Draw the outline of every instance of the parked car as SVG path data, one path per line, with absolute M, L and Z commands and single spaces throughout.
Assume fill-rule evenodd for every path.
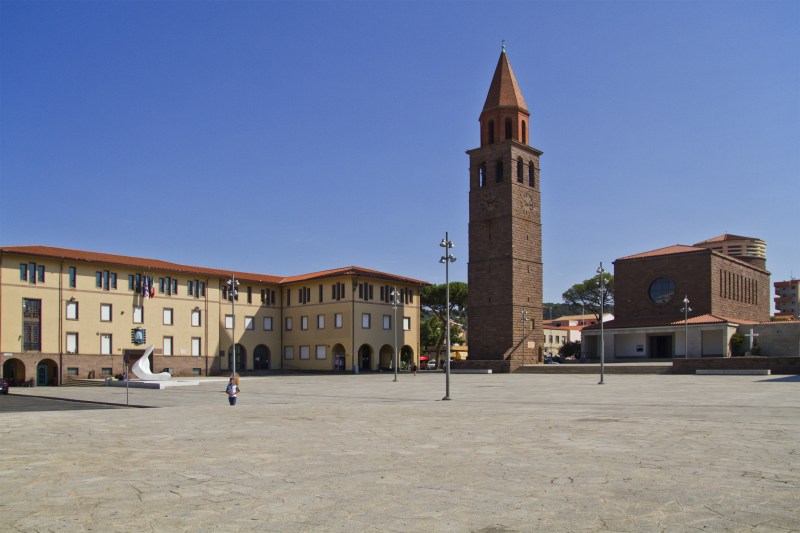
M 0 378 L 0 393 L 5 394 L 5 395 L 9 394 L 9 385 L 8 381 L 3 378 Z
M 437 366 L 436 363 L 437 362 L 433 359 L 429 359 L 427 363 L 427 369 L 430 370 L 435 370 Z

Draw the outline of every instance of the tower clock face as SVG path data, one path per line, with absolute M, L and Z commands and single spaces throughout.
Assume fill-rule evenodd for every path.
M 497 208 L 498 200 L 494 193 L 489 193 L 483 198 L 482 205 L 483 210 L 486 214 L 490 215 L 494 214 Z
M 533 207 L 533 196 L 529 193 L 525 193 L 521 199 L 521 209 L 523 213 L 528 214 L 532 213 Z

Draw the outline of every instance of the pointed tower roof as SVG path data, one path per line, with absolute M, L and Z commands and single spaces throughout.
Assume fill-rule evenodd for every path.
M 503 47 L 491 84 L 484 106 L 483 112 L 492 109 L 502 107 L 516 107 L 527 113 L 527 107 L 512 70 L 505 52 L 505 47 Z

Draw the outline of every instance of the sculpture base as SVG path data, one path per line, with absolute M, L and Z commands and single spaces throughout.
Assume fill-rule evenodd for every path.
M 127 382 L 127 386 L 130 388 L 163 389 L 171 387 L 184 386 L 195 386 L 199 385 L 199 380 L 181 380 L 159 381 L 137 380 L 131 380 Z M 110 380 L 106 382 L 106 386 L 121 387 L 126 387 L 126 382 L 123 380 Z

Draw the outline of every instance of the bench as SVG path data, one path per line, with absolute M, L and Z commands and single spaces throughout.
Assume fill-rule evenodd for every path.
M 771 369 L 696 369 L 696 375 L 771 375 Z

